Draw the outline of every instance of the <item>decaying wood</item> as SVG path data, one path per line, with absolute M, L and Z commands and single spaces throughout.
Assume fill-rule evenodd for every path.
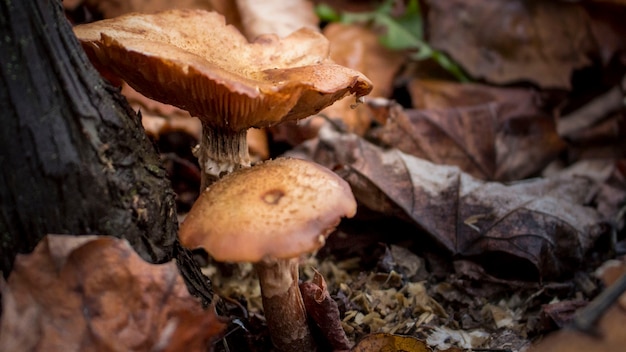
M 0 4 L 0 114 L 2 121 L 0 134 L 0 265 L 5 278 L 9 273 L 16 254 L 31 251 L 39 240 L 47 233 L 108 235 L 125 238 L 145 260 L 155 263 L 164 262 L 176 257 L 191 290 L 209 301 L 211 293 L 208 281 L 201 275 L 187 252 L 177 244 L 177 222 L 174 195 L 155 149 L 143 131 L 140 120 L 117 89 L 104 82 L 88 60 L 77 41 L 58 1 L 17 1 L 3 0 Z

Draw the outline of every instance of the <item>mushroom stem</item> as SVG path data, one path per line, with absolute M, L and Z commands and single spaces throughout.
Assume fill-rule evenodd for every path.
M 298 284 L 298 258 L 290 259 L 264 260 L 255 264 L 256 271 L 259 278 L 264 312 L 272 342 L 275 348 L 280 351 L 315 351 L 316 347 L 308 324 L 306 311 Z
M 250 166 L 250 160 L 247 141 L 247 130 L 242 130 L 237 132 L 226 129 L 218 128 L 202 122 L 202 135 L 197 157 L 198 157 L 201 171 L 201 192 L 205 190 L 208 186 L 224 175 L 232 172 L 237 169 Z

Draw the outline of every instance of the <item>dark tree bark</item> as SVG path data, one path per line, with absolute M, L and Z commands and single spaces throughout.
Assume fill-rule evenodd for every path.
M 154 147 L 144 133 L 140 120 L 117 89 L 104 82 L 88 60 L 75 37 L 58 0 L 0 0 L 0 263 L 4 277 L 8 276 L 16 253 L 30 252 L 43 236 L 50 233 L 107 235 L 126 238 L 143 258 L 155 264 L 176 258 L 192 292 L 210 300 L 210 287 L 188 255 L 177 243 L 177 224 L 174 195 Z

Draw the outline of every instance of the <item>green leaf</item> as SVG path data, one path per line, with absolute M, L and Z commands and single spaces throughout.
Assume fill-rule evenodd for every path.
M 374 12 L 371 12 L 355 13 L 346 12 L 341 15 L 341 19 L 340 22 L 345 24 L 360 23 L 366 23 L 370 22 L 375 19 L 376 15 Z
M 395 19 L 396 22 L 414 36 L 422 41 L 424 39 L 423 22 L 421 11 L 418 0 L 410 0 L 407 4 L 407 8 L 403 14 Z
M 424 42 L 398 23 L 392 18 L 385 15 L 379 15 L 374 20 L 374 24 L 384 27 L 385 33 L 380 38 L 381 43 L 387 47 L 393 50 L 418 49 Z
M 315 11 L 316 15 L 320 18 L 321 21 L 328 22 L 337 22 L 341 21 L 341 15 L 335 11 L 332 7 L 325 3 L 321 3 L 316 6 L 315 7 Z
M 442 52 L 433 49 L 424 39 L 424 25 L 419 0 L 409 0 L 402 15 L 396 17 L 392 16 L 393 6 L 397 0 L 386 0 L 378 7 L 374 11 L 354 13 L 346 12 L 339 14 L 327 5 L 322 3 L 316 7 L 316 11 L 322 20 L 347 24 L 358 23 L 364 23 L 375 27 L 382 33 L 379 38 L 381 44 L 392 50 L 412 50 L 416 51 L 409 57 L 415 60 L 422 60 L 431 59 L 462 82 L 469 81 L 462 68 Z

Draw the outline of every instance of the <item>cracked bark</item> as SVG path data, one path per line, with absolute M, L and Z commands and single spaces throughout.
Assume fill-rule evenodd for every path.
M 16 254 L 30 252 L 41 238 L 48 233 L 108 235 L 127 239 L 138 253 L 148 262 L 161 263 L 175 258 L 192 294 L 199 296 L 208 304 L 212 295 L 208 280 L 199 272 L 188 251 L 179 246 L 177 239 L 177 224 L 174 194 L 154 147 L 146 136 L 139 120 L 117 89 L 104 82 L 88 60 L 74 35 L 58 0 L 42 0 L 28 1 L 0 0 L 0 185 L 0 265 L 5 278 L 9 273 Z

